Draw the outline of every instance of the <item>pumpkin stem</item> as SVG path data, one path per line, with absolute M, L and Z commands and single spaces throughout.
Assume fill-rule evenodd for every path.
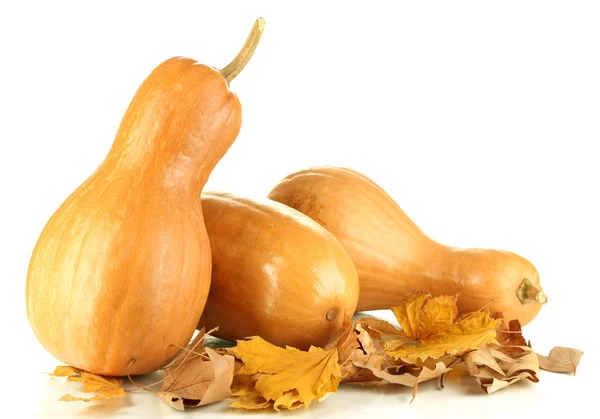
M 547 295 L 536 285 L 528 278 L 524 278 L 517 291 L 517 296 L 522 304 L 535 303 L 542 304 L 542 305 L 547 303 L 548 299 Z
M 238 54 L 227 66 L 220 70 L 223 76 L 229 84 L 240 72 L 241 72 L 250 60 L 257 47 L 264 30 L 265 22 L 264 18 L 258 18 L 255 22 L 253 27 L 244 45 Z

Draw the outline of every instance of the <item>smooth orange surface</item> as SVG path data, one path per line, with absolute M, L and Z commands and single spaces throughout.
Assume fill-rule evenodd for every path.
M 523 279 L 527 278 L 539 286 L 539 274 L 530 262 L 519 255 L 506 251 L 479 249 L 459 249 L 445 246 L 431 239 L 420 230 L 384 190 L 365 176 L 350 169 L 335 167 L 315 167 L 286 176 L 269 194 L 269 198 L 301 211 L 317 221 L 336 236 L 352 256 L 359 274 L 361 291 L 357 311 L 386 309 L 399 304 L 405 294 L 414 289 L 424 289 L 435 295 L 459 293 L 458 306 L 462 312 L 476 311 L 494 299 L 490 307 L 494 311 L 502 311 L 506 319 L 519 319 L 522 325 L 529 323 L 539 312 L 541 305 L 537 303 L 522 304 L 516 293 Z
M 173 58 L 159 65 L 141 85 L 126 113 L 109 154 L 93 174 L 54 213 L 43 230 L 32 255 L 27 278 L 27 313 L 33 331 L 43 346 L 62 362 L 97 374 L 110 375 L 141 374 L 157 370 L 172 360 L 180 350 L 170 344 L 184 346 L 189 342 L 199 319 L 209 291 L 211 270 L 210 248 L 198 198 L 211 171 L 237 137 L 241 124 L 241 105 L 218 71 L 185 58 Z
M 351 258 L 336 238 L 312 219 L 289 207 L 267 199 L 253 200 L 222 193 L 203 193 L 202 205 L 212 250 L 213 264 L 212 282 L 209 297 L 199 325 L 210 329 L 218 325 L 219 329 L 214 335 L 231 341 L 257 335 L 276 345 L 287 345 L 306 350 L 311 345 L 322 347 L 336 338 L 341 331 L 344 318 L 350 319 L 355 311 L 359 290 L 357 273 Z

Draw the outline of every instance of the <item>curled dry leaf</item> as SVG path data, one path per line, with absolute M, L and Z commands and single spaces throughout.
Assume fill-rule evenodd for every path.
M 418 365 L 407 364 L 401 360 L 395 360 L 384 351 L 380 338 L 383 333 L 392 333 L 401 337 L 402 334 L 390 324 L 382 320 L 365 323 L 360 319 L 354 325 L 358 345 L 355 345 L 349 361 L 342 364 L 343 377 L 341 382 L 348 383 L 358 383 L 399 384 L 413 388 L 413 400 L 416 394 L 419 383 L 439 377 L 450 370 L 445 362 L 441 361 Z M 377 332 L 373 333 L 375 328 Z
M 465 364 L 471 376 L 475 377 L 477 381 L 485 392 L 489 394 L 506 387 L 519 381 L 527 379 L 533 382 L 538 382 L 539 366 L 536 355 L 531 348 L 524 346 L 520 347 L 521 353 L 512 357 L 508 355 L 500 349 L 490 349 L 487 345 L 483 344 L 476 350 L 468 353 L 464 355 Z
M 346 319 L 345 318 L 343 326 L 343 331 L 337 339 L 324 349 L 327 350 L 337 349 L 338 355 L 338 363 L 342 366 L 346 364 L 351 364 L 350 360 L 355 349 L 359 347 L 358 336 L 355 328 L 355 324 Z
M 231 396 L 231 386 L 233 379 L 235 358 L 230 355 L 222 355 L 210 348 L 203 348 L 204 341 L 206 335 L 203 328 L 189 346 L 176 360 L 173 364 L 164 369 L 164 379 L 161 391 L 156 393 L 158 397 L 177 410 L 183 410 L 187 407 L 196 407 L 214 403 L 225 399 Z
M 515 355 L 522 354 L 524 350 L 519 347 L 530 346 L 522 335 L 522 331 L 520 323 L 518 320 L 514 319 L 509 322 L 507 327 L 504 321 L 501 321 L 497 333 L 496 338 L 498 342 L 503 348 L 504 352 L 510 355 Z
M 569 373 L 576 374 L 576 370 L 582 356 L 583 356 L 584 352 L 580 350 L 572 348 L 556 346 L 550 351 L 548 356 L 545 356 L 537 354 L 540 367 L 541 368 L 547 371 L 561 373 Z
M 243 362 L 243 366 L 236 372 L 236 376 L 241 375 L 250 376 L 244 379 L 245 383 L 241 388 L 237 387 L 234 396 L 238 397 L 231 406 L 243 408 L 255 408 L 272 406 L 277 410 L 282 408 L 291 409 L 304 405 L 307 410 L 312 400 L 321 400 L 329 393 L 336 392 L 341 379 L 341 370 L 338 361 L 338 353 L 335 347 L 328 350 L 312 347 L 307 351 L 302 351 L 291 347 L 281 348 L 273 345 L 258 337 L 252 337 L 247 340 L 238 340 L 236 346 L 229 349 L 230 353 Z
M 392 384 L 398 384 L 414 388 L 411 401 L 415 397 L 419 383 L 439 377 L 450 370 L 445 363 L 441 361 L 431 365 L 411 365 L 396 361 L 384 351 L 380 341 L 375 340 L 363 327 L 360 323 L 357 323 L 356 328 L 361 347 L 355 350 L 353 358 L 353 365 L 361 369 L 365 369 L 371 372 L 373 376 Z
M 447 354 L 455 356 L 459 356 L 466 352 L 477 348 L 483 343 L 496 343 L 496 330 L 502 320 L 492 318 L 488 310 L 484 310 L 467 314 L 457 320 L 456 296 L 440 296 L 432 298 L 430 294 L 419 292 L 408 294 L 401 305 L 391 308 L 398 321 L 409 338 L 417 339 L 417 343 L 399 343 L 393 340 L 384 342 L 384 348 L 390 356 L 412 364 L 424 361 L 429 358 L 440 358 Z
M 375 318 L 361 318 L 357 320 L 356 319 L 356 323 L 361 324 L 364 330 L 365 330 L 375 339 L 381 339 L 384 337 L 394 337 L 403 340 L 409 341 L 413 341 L 415 339 L 410 338 L 400 329 L 388 322 L 384 320 Z
M 57 377 L 67 377 L 67 381 L 73 381 L 82 383 L 82 387 L 81 391 L 87 393 L 97 393 L 96 395 L 88 398 L 84 398 L 73 396 L 69 394 L 64 395 L 58 400 L 63 401 L 79 401 L 88 402 L 94 400 L 102 400 L 125 397 L 126 393 L 122 387 L 122 380 L 110 377 L 106 377 L 94 374 L 88 373 L 80 369 L 69 366 L 57 366 L 51 376 Z

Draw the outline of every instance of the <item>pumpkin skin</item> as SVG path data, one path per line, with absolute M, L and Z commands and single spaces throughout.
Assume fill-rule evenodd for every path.
M 421 231 L 384 190 L 369 178 L 353 170 L 339 167 L 314 167 L 288 175 L 271 191 L 268 197 L 298 210 L 317 221 L 335 235 L 348 251 L 356 265 L 360 280 L 360 294 L 357 311 L 385 309 L 398 305 L 406 293 L 418 289 L 426 290 L 433 295 L 459 294 L 457 305 L 461 312 L 472 312 L 480 309 L 493 299 L 489 309 L 502 312 L 505 319 L 518 319 L 522 325 L 529 323 L 538 313 L 546 298 L 540 287 L 539 273 L 531 262 L 516 254 L 508 251 L 485 249 L 459 249 L 440 244 Z M 518 293 L 526 294 L 522 303 Z M 523 288 L 524 278 L 529 285 Z
M 192 336 L 208 295 L 211 271 L 210 247 L 198 198 L 212 170 L 236 138 L 241 126 L 241 107 L 237 96 L 229 90 L 227 81 L 219 71 L 187 58 L 175 57 L 159 65 L 141 85 L 125 114 L 110 151 L 95 172 L 73 192 L 51 217 L 40 235 L 32 255 L 27 276 L 26 295 L 28 319 L 37 338 L 46 350 L 64 363 L 94 373 L 109 376 L 135 375 L 152 372 L 169 363 L 181 351 L 172 345 L 186 346 Z
M 283 346 L 287 345 L 306 350 L 312 345 L 323 347 L 335 340 L 343 329 L 344 319 L 349 320 L 355 312 L 359 291 L 358 277 L 351 258 L 336 238 L 316 222 L 297 211 L 271 200 L 254 200 L 223 193 L 203 193 L 202 206 L 212 251 L 213 265 L 210 294 L 198 327 L 219 328 L 214 335 L 231 341 L 257 335 L 275 345 Z

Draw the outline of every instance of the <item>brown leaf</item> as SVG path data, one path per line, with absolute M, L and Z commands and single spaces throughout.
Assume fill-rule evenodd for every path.
M 102 400 L 125 397 L 126 393 L 122 387 L 122 380 L 110 377 L 106 377 L 86 372 L 83 370 L 69 366 L 57 366 L 51 376 L 59 377 L 67 377 L 67 381 L 79 382 L 83 384 L 81 391 L 88 393 L 97 393 L 95 396 L 87 398 L 76 397 L 69 394 L 64 395 L 58 400 L 63 401 L 79 401 L 88 402 L 94 400 Z
M 200 357 L 196 357 L 190 361 L 186 361 L 183 365 L 177 364 L 164 369 L 164 379 L 162 387 L 162 392 L 176 393 L 181 398 L 201 400 L 208 389 L 214 377 L 214 370 L 211 361 L 205 361 Z
M 572 348 L 556 346 L 550 351 L 548 356 L 545 356 L 537 354 L 540 368 L 541 368 L 547 371 L 561 373 L 573 373 L 575 376 L 577 367 L 584 352 L 580 350 Z
M 173 408 L 180 411 L 184 411 L 185 409 L 184 403 L 184 399 L 176 393 L 166 392 L 156 392 L 157 396 Z
M 164 369 L 164 379 L 161 391 L 156 393 L 161 399 L 177 410 L 183 410 L 187 407 L 197 407 L 221 401 L 231 396 L 231 386 L 233 379 L 235 358 L 230 355 L 221 355 L 212 349 L 206 348 L 202 351 L 205 335 L 202 329 L 182 354 L 177 359 L 173 364 Z
M 327 350 L 337 349 L 338 355 L 338 363 L 341 365 L 347 364 L 352 355 L 353 351 L 360 345 L 357 338 L 357 333 L 355 329 L 354 323 L 344 323 L 344 330 L 340 336 L 332 344 L 324 349 Z
M 497 361 L 492 350 L 483 343 L 476 351 L 472 351 L 464 355 L 465 363 L 471 376 L 475 377 L 483 390 L 489 394 L 499 390 L 519 381 L 527 379 L 534 382 L 538 382 L 539 366 L 536 355 L 528 346 L 522 347 L 523 351 L 520 355 L 516 355 L 508 361 L 503 360 Z M 500 350 L 495 353 L 503 353 Z
M 522 335 L 522 331 L 520 323 L 517 319 L 509 321 L 508 328 L 503 320 L 499 325 L 496 338 L 500 345 L 503 346 L 503 351 L 510 355 L 515 355 L 523 353 L 523 350 L 519 346 L 528 346 L 527 342 Z
M 366 368 L 357 367 L 356 365 L 352 364 L 346 364 L 341 366 L 341 370 L 342 376 L 341 383 L 374 383 L 383 381 L 383 379 L 374 375 L 372 371 Z
M 403 385 L 415 388 L 418 383 L 438 377 L 449 370 L 443 362 L 439 362 L 431 369 L 424 366 L 406 365 L 397 363 L 384 351 L 379 342 L 373 340 L 371 336 L 363 330 L 360 324 L 356 326 L 359 333 L 359 339 L 365 351 L 357 350 L 353 359 L 353 364 L 358 367 L 370 370 L 373 375 L 390 383 Z

